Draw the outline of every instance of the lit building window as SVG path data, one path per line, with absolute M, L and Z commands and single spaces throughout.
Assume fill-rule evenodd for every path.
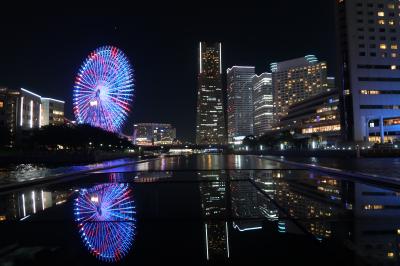
M 397 53 L 391 53 L 391 57 L 394 58 L 398 57 L 397 56 Z
M 380 49 L 384 49 L 383 50 L 387 48 L 386 44 L 380 44 Z
M 0 108 L 3 108 L 4 106 L 4 102 L 2 101 L 0 101 Z
M 340 124 L 336 124 L 338 125 L 320 126 L 321 127 L 306 128 L 302 129 L 302 134 L 307 134 L 316 133 L 325 132 L 340 131 Z
M 385 15 L 386 14 L 382 11 L 379 11 L 378 14 L 379 17 L 384 17 Z
M 380 25 L 384 25 L 385 24 L 385 20 L 381 19 L 379 20 L 378 21 L 379 26 Z
M 391 49 L 395 50 L 399 49 L 398 48 L 397 44 L 392 44 L 391 47 Z
M 391 65 L 391 70 L 396 70 L 397 69 L 396 65 Z
M 366 210 L 380 210 L 384 208 L 383 205 L 365 205 L 364 208 Z
M 389 25 L 393 26 L 394 24 L 394 20 L 390 20 L 389 23 Z

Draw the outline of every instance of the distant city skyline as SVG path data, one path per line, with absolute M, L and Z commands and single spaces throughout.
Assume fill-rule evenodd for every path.
M 4 20 L 0 26 L 0 35 L 7 41 L 0 43 L 0 85 L 9 88 L 24 88 L 53 98 L 65 100 L 65 113 L 67 118 L 73 119 L 72 104 L 72 92 L 75 75 L 82 61 L 90 51 L 104 45 L 115 45 L 125 52 L 135 68 L 135 95 L 131 115 L 125 125 L 124 132 L 132 135 L 132 125 L 143 120 L 176 124 L 178 139 L 195 141 L 196 98 L 197 80 L 197 47 L 199 41 L 220 41 L 224 48 L 222 66 L 222 72 L 226 73 L 227 67 L 234 65 L 255 65 L 257 74 L 268 71 L 270 63 L 298 57 L 307 54 L 315 54 L 319 59 L 327 61 L 329 75 L 333 75 L 335 62 L 334 31 L 334 4 L 314 0 L 305 2 L 291 4 L 291 8 L 287 8 L 283 3 L 266 3 L 260 6 L 228 9 L 226 5 L 217 6 L 215 11 L 218 16 L 204 19 L 202 9 L 185 13 L 171 12 L 160 12 L 158 17 L 151 13 L 135 11 L 132 15 L 123 10 L 114 10 L 113 15 L 109 16 L 108 12 L 92 12 L 89 16 L 83 11 L 74 11 L 74 15 L 50 16 L 33 12 L 18 15 L 18 20 L 12 12 L 5 14 Z M 282 20 L 282 9 L 288 19 Z M 261 34 L 263 29 L 268 29 L 268 34 Z

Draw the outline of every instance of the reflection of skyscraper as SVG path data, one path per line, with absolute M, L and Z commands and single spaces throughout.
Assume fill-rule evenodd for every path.
M 223 221 L 227 215 L 226 183 L 225 184 L 226 174 L 222 172 L 199 172 L 198 175 L 199 180 L 209 180 L 205 182 L 200 182 L 199 188 L 200 190 L 201 204 L 203 212 L 203 216 L 205 221 L 204 227 L 204 231 L 206 247 L 206 256 L 207 260 L 212 259 L 221 259 L 229 257 L 229 232 L 227 222 Z
M 46 191 L 37 189 L 37 190 L 22 191 L 18 193 L 8 194 L 0 198 L 0 216 L 0 220 L 18 220 L 26 218 L 32 215 L 44 210 L 48 208 L 65 202 L 69 194 L 68 192 L 64 191 Z
M 400 222 L 398 218 L 400 213 L 400 192 L 369 185 L 357 183 L 355 186 L 354 214 L 356 218 L 354 225 L 354 243 L 361 254 L 368 254 L 368 260 L 375 265 L 394 265 L 399 262 L 400 258 L 399 250 L 400 244 Z
M 265 171 L 256 173 L 255 180 L 260 187 L 292 218 L 299 219 L 304 228 L 319 239 L 332 237 L 334 228 L 331 223 L 325 220 L 329 218 L 344 217 L 351 214 L 348 210 L 342 207 L 346 206 L 344 197 L 345 191 L 343 181 L 338 180 L 327 176 L 319 175 L 306 171 L 302 172 L 298 171 L 293 172 L 289 171 L 273 171 L 269 173 Z
M 221 51 L 221 43 L 210 44 L 204 42 L 200 42 L 199 51 L 199 65 L 197 103 L 196 144 L 224 144 L 226 141 L 226 132 L 224 112 L 223 101 L 222 81 L 221 76 L 222 72 Z

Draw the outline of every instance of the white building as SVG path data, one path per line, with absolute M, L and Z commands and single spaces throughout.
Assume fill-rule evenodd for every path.
M 271 64 L 272 79 L 274 92 L 274 118 L 277 125 L 280 119 L 288 114 L 288 110 L 291 105 L 302 101 L 308 98 L 326 91 L 328 86 L 327 79 L 327 66 L 325 62 L 321 62 L 313 55 L 307 55 L 307 56 L 286 61 Z
M 234 66 L 227 69 L 227 111 L 228 133 L 228 141 L 232 143 L 238 138 L 242 138 L 253 134 L 253 101 L 252 96 L 253 92 L 252 85 L 252 79 L 255 73 L 255 66 Z
M 338 85 L 341 91 L 342 113 L 342 126 L 345 140 L 361 141 L 388 142 L 400 137 L 400 57 L 399 50 L 400 17 L 399 2 L 392 0 L 369 1 L 355 0 L 348 0 L 344 1 L 336 1 L 336 15 L 338 43 Z
M 21 129 L 29 129 L 36 128 L 40 127 L 41 107 L 41 96 L 30 91 L 22 88 L 20 90 L 19 105 L 18 103 L 19 109 L 19 116 L 17 116 L 18 124 Z
M 272 73 L 263 73 L 260 75 L 255 75 L 252 77 L 253 101 L 253 125 L 254 135 L 258 137 L 263 135 L 267 131 L 272 129 L 273 123 L 273 98 L 272 77 Z
M 64 122 L 64 106 L 65 102 L 60 100 L 49 98 L 41 98 L 41 122 L 40 126 L 51 125 L 63 124 Z

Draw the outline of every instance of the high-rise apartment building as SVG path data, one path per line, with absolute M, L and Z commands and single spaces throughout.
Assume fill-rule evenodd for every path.
M 251 66 L 234 66 L 227 69 L 227 107 L 228 141 L 233 142 L 238 138 L 242 138 L 253 134 L 253 118 L 252 79 L 255 73 L 255 67 Z
M 313 96 L 326 91 L 328 86 L 327 81 L 327 66 L 325 62 L 319 62 L 317 58 L 313 55 L 308 55 L 304 57 L 277 63 L 272 63 L 271 65 L 272 79 L 274 91 L 274 119 L 277 125 L 279 123 L 279 119 L 287 115 L 289 106 Z
M 373 0 L 369 1 L 357 0 L 336 1 L 336 17 L 338 50 L 338 85 L 340 89 L 343 136 L 345 140 L 356 141 L 367 141 L 388 142 L 400 137 L 400 42 L 400 22 L 399 18 L 400 14 L 399 2 L 392 0 Z
M 221 43 L 212 43 L 200 42 L 199 47 L 199 65 L 198 82 L 197 105 L 196 138 L 196 144 L 222 144 L 226 143 L 226 130 L 224 109 L 222 83 Z
M 253 127 L 254 135 L 258 137 L 263 135 L 267 131 L 272 129 L 273 123 L 273 96 L 272 77 L 272 73 L 263 73 L 260 75 L 255 75 L 252 77 L 253 109 Z

